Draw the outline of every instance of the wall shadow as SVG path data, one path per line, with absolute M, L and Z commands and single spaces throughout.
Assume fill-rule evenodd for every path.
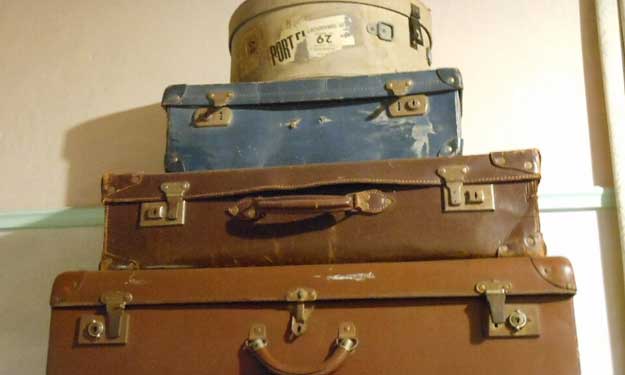
M 625 315 L 625 297 L 623 294 L 623 285 L 625 285 L 625 279 L 623 269 L 623 263 L 620 239 L 613 234 L 619 233 L 617 214 L 616 210 L 601 210 L 597 212 L 597 220 L 599 228 L 601 256 L 601 262 L 603 270 L 603 276 L 605 288 L 604 292 L 607 305 L 608 322 L 614 374 L 625 374 L 625 320 L 623 319 Z
M 609 133 L 607 122 L 606 106 L 598 36 L 596 9 L 593 0 L 579 0 L 582 51 L 583 59 L 590 140 L 594 182 L 596 186 L 609 187 L 614 186 L 611 159 Z
M 163 161 L 165 152 L 167 121 L 165 112 L 158 103 L 151 105 L 137 108 L 88 121 L 77 126 L 69 131 L 65 140 L 63 155 L 69 164 L 67 190 L 65 204 L 69 207 L 89 207 L 98 206 L 100 201 L 100 182 L 103 174 L 109 172 L 122 173 L 133 172 L 160 173 L 164 172 Z

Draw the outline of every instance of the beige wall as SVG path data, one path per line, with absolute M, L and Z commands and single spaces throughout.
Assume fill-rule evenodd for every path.
M 98 205 L 100 175 L 107 170 L 161 172 L 164 149 L 165 117 L 158 104 L 164 87 L 176 83 L 216 83 L 228 80 L 227 18 L 240 1 L 161 0 L 107 1 L 83 0 L 0 0 L 0 136 L 0 166 L 4 174 L 0 188 L 0 211 Z M 467 154 L 515 148 L 540 147 L 544 158 L 543 193 L 584 191 L 596 186 L 612 186 L 592 0 L 541 0 L 429 0 L 434 13 L 435 65 L 459 67 L 465 75 L 465 137 Z M 1 275 L 0 373 L 25 374 L 44 372 L 48 317 L 47 299 L 52 276 L 66 269 L 95 268 L 102 240 L 100 227 L 65 230 L 20 231 L 0 233 L 0 252 L 6 264 Z M 585 374 L 618 374 L 625 373 L 623 332 L 624 310 L 622 272 L 613 211 L 544 214 L 544 231 L 552 254 L 570 256 L 576 268 L 580 291 L 576 300 L 582 364 Z

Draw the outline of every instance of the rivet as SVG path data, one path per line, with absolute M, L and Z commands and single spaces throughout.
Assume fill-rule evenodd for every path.
M 298 299 L 302 300 L 303 299 L 306 297 L 306 292 L 303 290 L 299 290 L 297 293 L 297 295 Z
M 503 165 L 504 165 L 508 162 L 507 161 L 504 157 L 496 157 L 494 160 L 496 164 Z
M 463 174 L 467 174 L 469 171 L 468 167 L 463 167 L 461 171 L 462 171 Z
M 504 253 L 504 254 L 509 252 L 509 247 L 505 245 L 502 245 L 504 246 L 499 247 L 499 251 L 500 253 Z
M 131 178 L 131 182 L 134 184 L 138 184 L 140 181 L 140 176 L 136 175 L 133 175 Z
M 530 236 L 526 238 L 526 244 L 531 247 L 536 246 L 537 241 L 536 240 L 535 238 Z
M 442 174 L 446 174 L 447 172 L 446 168 L 442 168 L 441 170 L 440 168 L 440 173 Z
M 527 162 L 524 164 L 524 168 L 529 171 L 533 170 L 534 168 L 534 163 L 532 162 Z
M 448 83 L 453 85 L 454 83 L 455 85 L 456 79 L 454 77 L 450 77 L 448 80 Z

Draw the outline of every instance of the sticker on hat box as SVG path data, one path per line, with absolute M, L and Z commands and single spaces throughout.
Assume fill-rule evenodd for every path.
M 356 41 L 352 29 L 352 18 L 346 15 L 340 15 L 325 18 L 310 20 L 305 20 L 298 22 L 295 26 L 291 26 L 283 29 L 280 35 L 280 39 L 269 47 L 269 51 L 272 65 L 276 66 L 291 63 L 300 59 L 308 59 L 321 58 L 329 54 L 342 50 L 343 48 L 356 45 Z

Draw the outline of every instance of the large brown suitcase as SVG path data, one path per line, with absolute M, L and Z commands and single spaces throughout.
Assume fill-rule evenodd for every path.
M 572 299 L 576 289 L 571 265 L 562 258 L 507 258 L 426 262 L 180 270 L 81 272 L 64 274 L 57 279 L 52 294 L 52 312 L 47 375 L 265 374 L 269 371 L 278 374 L 302 374 L 375 375 L 386 374 L 575 375 L 580 373 Z
M 349 164 L 313 165 L 266 169 L 216 171 L 196 173 L 149 175 L 108 175 L 103 178 L 103 200 L 106 207 L 106 224 L 102 269 L 253 266 L 403 261 L 479 257 L 545 255 L 545 248 L 540 231 L 537 192 L 541 155 L 535 150 L 494 153 L 490 155 L 422 160 L 396 160 Z

